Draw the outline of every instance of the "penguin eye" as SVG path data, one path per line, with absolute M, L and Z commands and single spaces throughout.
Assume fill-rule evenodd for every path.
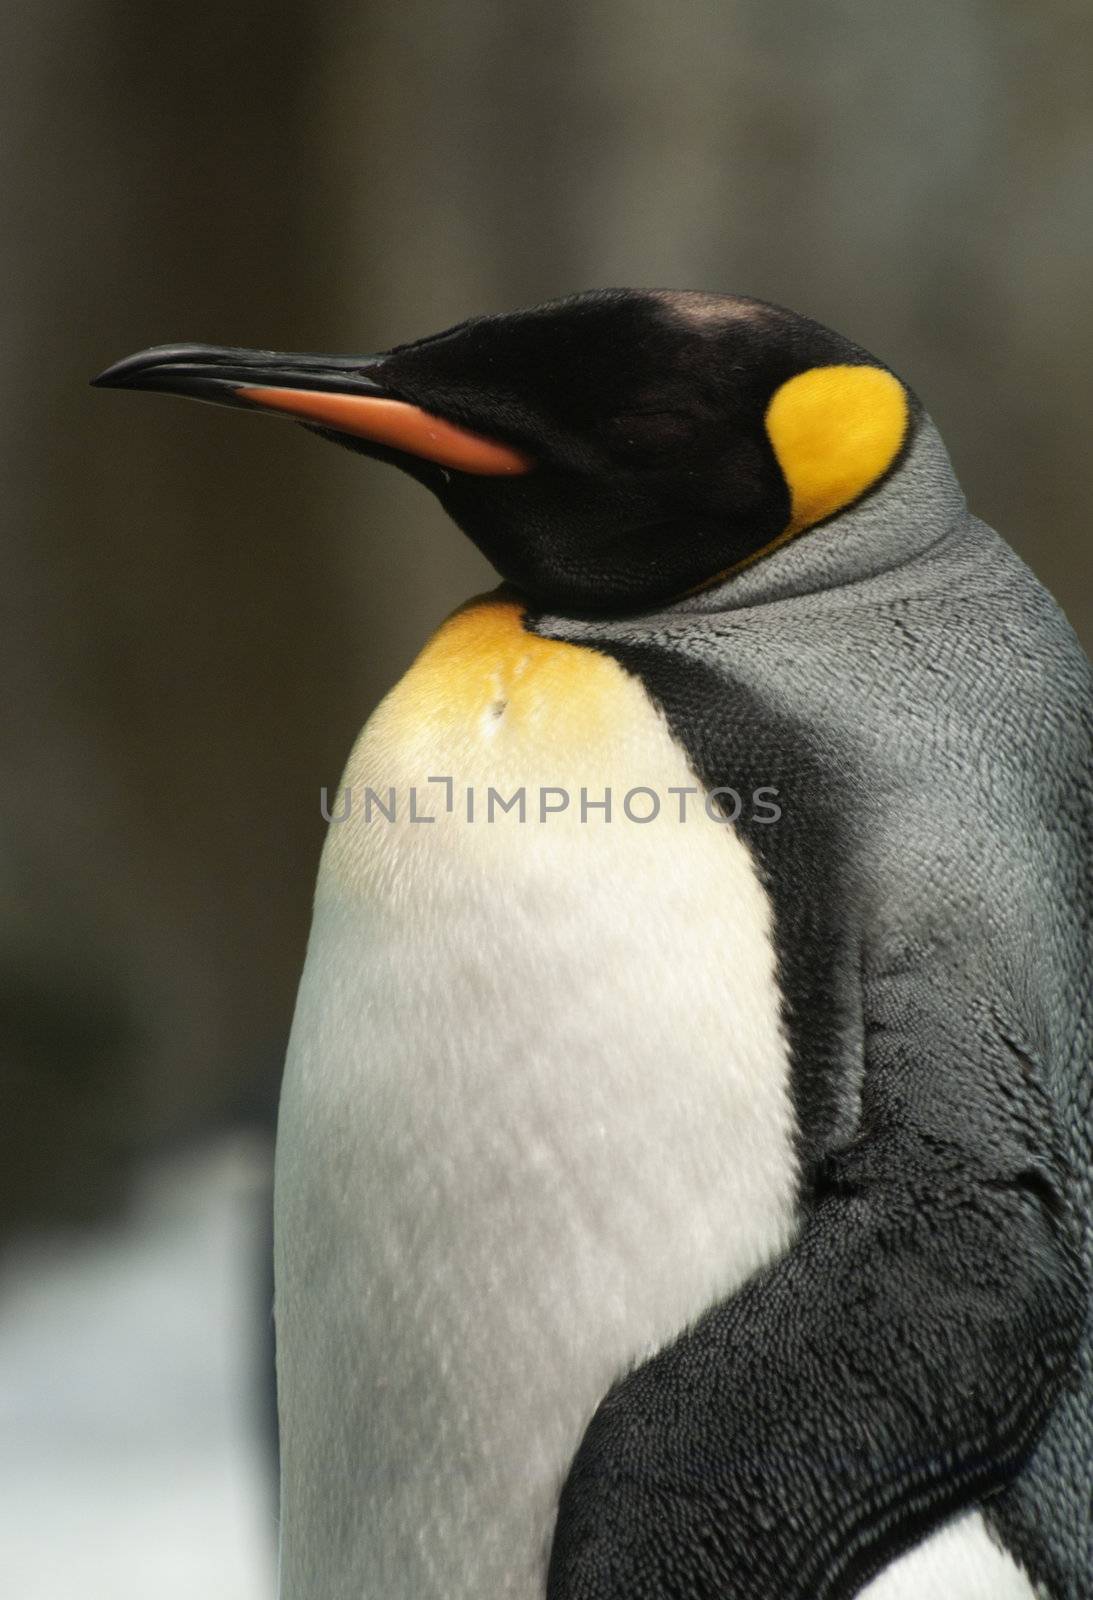
M 614 452 L 634 461 L 644 458 L 656 458 L 687 443 L 693 434 L 694 419 L 684 412 L 666 410 L 646 410 L 613 415 L 602 424 L 607 441 Z

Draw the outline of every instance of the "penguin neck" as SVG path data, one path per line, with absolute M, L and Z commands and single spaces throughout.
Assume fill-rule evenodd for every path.
M 901 464 L 879 488 L 848 510 L 813 528 L 736 574 L 661 609 L 663 615 L 705 614 L 748 608 L 774 601 L 833 589 L 869 578 L 910 562 L 940 541 L 967 516 L 966 502 L 940 435 L 928 415 L 921 413 Z

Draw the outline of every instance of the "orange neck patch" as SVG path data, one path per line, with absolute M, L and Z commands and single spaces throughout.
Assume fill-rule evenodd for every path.
M 777 390 L 768 407 L 765 419 L 766 431 L 791 493 L 791 519 L 782 537 L 790 537 L 844 509 L 880 479 L 891 466 L 903 444 L 909 416 L 908 396 L 902 384 L 887 370 L 865 365 L 835 365 L 813 368 L 790 379 Z
M 764 546 L 689 592 L 697 594 L 752 566 L 811 527 L 851 505 L 888 472 L 902 449 L 911 415 L 907 393 L 901 382 L 885 369 L 864 365 L 834 365 L 809 369 L 786 381 L 775 393 L 765 415 L 766 432 L 790 492 L 792 514 L 785 528 Z

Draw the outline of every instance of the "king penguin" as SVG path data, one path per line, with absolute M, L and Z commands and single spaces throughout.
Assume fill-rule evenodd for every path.
M 282 1600 L 1081 1600 L 1093 1595 L 1093 1347 L 1090 1342 L 1092 693 L 1089 666 L 1056 604 L 1004 542 L 968 511 L 936 429 L 905 382 L 862 349 L 806 318 L 750 298 L 632 289 L 586 293 L 515 314 L 483 317 L 377 356 L 328 358 L 178 344 L 141 352 L 96 380 L 281 414 L 414 475 L 496 566 L 504 584 L 450 617 L 369 720 L 352 753 L 325 844 L 282 1096 L 276 1165 L 276 1316 L 282 1452 Z

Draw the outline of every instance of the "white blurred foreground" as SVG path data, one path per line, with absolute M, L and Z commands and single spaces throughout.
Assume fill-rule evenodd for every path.
M 272 1470 L 262 1426 L 262 1271 L 269 1154 L 262 1138 L 237 1135 L 148 1172 L 126 1220 L 108 1231 L 20 1244 L 7 1255 L 0 1280 L 0 1592 L 11 1600 L 271 1600 L 275 1587 L 275 1524 Z

